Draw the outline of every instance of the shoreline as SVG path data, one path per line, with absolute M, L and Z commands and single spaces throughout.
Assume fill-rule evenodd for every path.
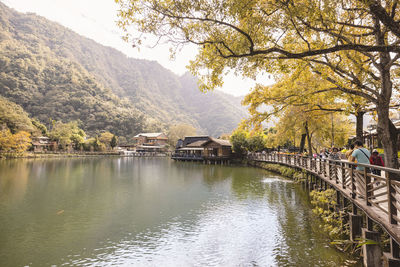
M 109 151 L 107 152 L 92 152 L 70 153 L 66 152 L 52 153 L 40 153 L 26 152 L 22 154 L 6 153 L 0 155 L 0 160 L 5 159 L 35 159 L 58 158 L 91 157 L 105 157 L 103 156 L 121 157 L 167 157 L 167 154 L 163 155 L 157 154 L 159 155 L 149 155 L 145 154 L 140 156 L 134 155 L 128 155 L 122 154 L 118 152 Z

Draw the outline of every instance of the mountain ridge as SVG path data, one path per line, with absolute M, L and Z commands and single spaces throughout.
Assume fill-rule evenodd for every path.
M 160 122 L 161 128 L 165 128 L 169 125 L 180 123 L 186 123 L 192 125 L 204 133 L 216 136 L 222 133 L 231 132 L 246 114 L 245 109 L 240 106 L 239 99 L 233 96 L 217 91 L 204 94 L 198 90 L 196 79 L 188 74 L 179 76 L 154 61 L 131 58 L 114 48 L 102 45 L 89 38 L 82 36 L 63 26 L 32 13 L 22 14 L 7 7 L 0 1 L 0 10 L 1 14 L 0 25 L 2 32 L 0 36 L 0 42 L 4 41 L 6 35 L 24 46 L 34 54 L 38 46 L 49 50 L 57 58 L 73 62 L 82 67 L 100 86 L 114 94 L 123 102 L 127 102 L 135 110 Z M 13 100 L 23 106 L 27 102 L 13 98 Z M 28 110 L 31 115 L 37 115 Z

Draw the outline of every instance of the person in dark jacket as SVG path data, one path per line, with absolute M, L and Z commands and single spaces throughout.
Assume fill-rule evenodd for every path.
M 375 148 L 372 152 L 372 153 L 369 160 L 370 162 L 370 164 L 384 167 L 384 163 L 382 157 L 381 157 L 376 149 Z M 372 173 L 380 176 L 381 174 L 381 170 L 373 169 L 372 168 Z

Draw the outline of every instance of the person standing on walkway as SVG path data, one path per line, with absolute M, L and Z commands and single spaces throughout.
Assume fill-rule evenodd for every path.
M 382 158 L 383 157 L 379 156 L 379 152 L 375 149 L 374 149 L 370 158 L 370 163 L 373 165 L 381 166 L 384 167 L 384 163 Z M 381 174 L 381 170 L 376 169 L 372 169 L 372 173 L 380 176 Z
M 354 150 L 354 144 L 351 144 L 349 149 L 345 154 L 346 159 L 349 161 L 351 161 L 350 158 Z
M 365 148 L 363 147 L 363 143 L 359 140 L 357 140 L 354 145 L 355 145 L 355 148 L 351 156 L 350 157 L 350 161 L 355 162 L 357 159 L 357 163 L 368 164 L 370 164 L 370 160 L 369 160 L 371 155 L 369 151 Z M 364 167 L 362 166 L 357 166 L 356 169 L 358 171 L 364 171 Z
M 338 148 L 334 147 L 333 149 L 332 147 L 332 151 L 329 156 L 329 159 L 338 160 L 342 159 L 340 157 L 339 151 L 338 153 Z

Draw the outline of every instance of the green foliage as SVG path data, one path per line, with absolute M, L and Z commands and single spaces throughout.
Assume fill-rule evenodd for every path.
M 192 136 L 196 134 L 196 130 L 193 126 L 186 124 L 178 124 L 170 127 L 167 136 L 168 134 L 168 141 L 171 146 L 174 147 L 179 139 L 183 139 L 186 136 Z
M 287 167 L 277 164 L 272 164 L 261 162 L 250 162 L 251 165 L 254 165 L 270 171 L 278 173 L 284 176 L 292 179 L 297 183 L 304 181 L 304 173 L 296 170 L 292 168 Z
M 264 149 L 265 149 L 266 144 L 266 140 L 264 139 L 263 135 L 252 135 L 254 136 L 250 136 L 247 141 L 248 149 L 248 150 L 253 152 L 260 151 Z
M 16 133 L 18 131 L 36 132 L 38 130 L 32 122 L 28 115 L 23 109 L 22 107 L 12 102 L 1 96 L 0 97 L 0 126 L 5 125 L 12 133 Z
M 79 128 L 77 121 L 70 122 L 66 123 L 60 121 L 56 121 L 54 125 L 49 134 L 50 138 L 57 141 L 59 145 L 62 149 L 65 149 L 72 144 L 75 149 L 79 150 L 83 144 L 86 136 L 85 132 Z
M 327 232 L 332 239 L 338 239 L 342 237 L 346 234 L 348 234 L 348 225 L 344 225 L 340 214 L 334 210 L 337 203 L 335 199 L 336 195 L 336 191 L 333 189 L 329 189 L 324 191 L 320 191 L 314 190 L 310 192 L 311 202 L 314 207 L 313 212 L 319 216 L 323 220 L 323 224 L 321 226 L 322 229 Z
M 99 141 L 105 145 L 107 147 L 111 147 L 111 142 L 114 136 L 112 133 L 108 132 L 104 132 L 102 133 L 101 133 L 99 137 Z
M 112 148 L 113 149 L 118 145 L 118 141 L 116 136 L 114 134 L 110 142 L 111 149 Z
M 12 134 L 10 130 L 7 128 L 0 131 L 0 152 L 4 153 L 8 153 L 12 152 L 17 153 L 21 153 L 25 151 L 31 146 L 31 142 L 30 135 L 28 132 L 24 131 L 20 131 L 14 134 Z
M 230 140 L 230 141 L 232 145 L 232 150 L 236 153 L 240 155 L 244 155 L 246 153 L 248 145 L 247 137 L 247 133 L 245 131 L 239 130 L 237 130 L 231 135 Z
M 31 120 L 33 125 L 37 128 L 42 135 L 48 135 L 48 132 L 47 127 L 36 119 L 33 119 Z

